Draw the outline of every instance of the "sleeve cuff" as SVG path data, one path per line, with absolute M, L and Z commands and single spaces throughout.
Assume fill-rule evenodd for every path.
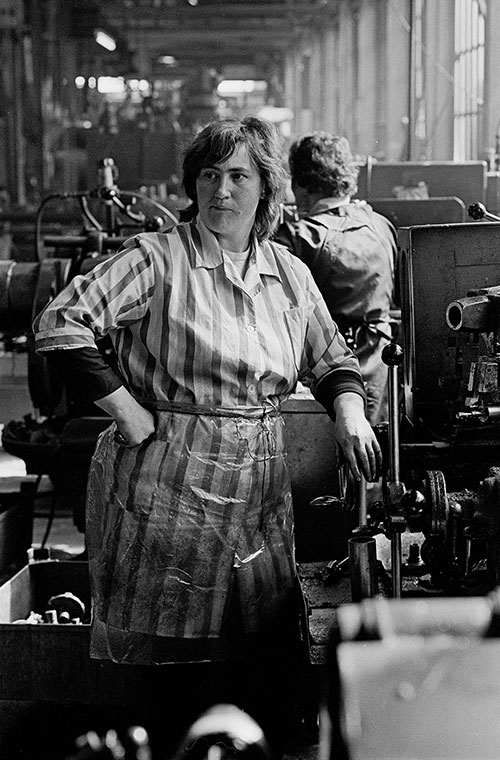
M 106 362 L 97 348 L 93 347 L 61 350 L 53 350 L 46 353 L 46 358 L 60 375 L 70 395 L 80 402 L 92 403 L 108 395 L 123 385 L 121 380 Z
M 313 394 L 317 401 L 323 405 L 331 419 L 334 420 L 335 416 L 333 405 L 334 399 L 343 393 L 348 392 L 356 393 L 362 397 L 366 411 L 366 394 L 363 382 L 361 376 L 356 372 L 349 370 L 338 370 L 329 373 L 319 380 L 314 390 Z

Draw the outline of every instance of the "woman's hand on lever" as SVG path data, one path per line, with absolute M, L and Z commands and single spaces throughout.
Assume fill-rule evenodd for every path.
M 122 386 L 110 394 L 100 399 L 95 402 L 98 406 L 109 414 L 115 421 L 117 425 L 117 433 L 116 438 L 120 444 L 130 447 L 139 445 L 152 435 L 155 430 L 155 419 L 152 413 L 139 404 L 124 386 Z
M 360 395 L 350 392 L 339 394 L 334 400 L 335 420 L 335 437 L 343 453 L 347 463 L 355 479 L 359 481 L 362 476 L 368 481 L 372 482 L 378 479 L 382 465 L 382 455 L 380 447 L 372 428 L 365 416 L 363 399 Z

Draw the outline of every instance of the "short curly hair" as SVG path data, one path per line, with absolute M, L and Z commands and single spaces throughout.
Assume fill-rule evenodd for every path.
M 292 182 L 311 193 L 318 193 L 331 197 L 341 197 L 354 194 L 357 189 L 357 181 L 359 170 L 351 153 L 349 143 L 345 137 L 333 135 L 327 132 L 318 131 L 296 140 L 291 146 L 289 152 L 289 160 Z
M 193 214 L 197 213 L 196 182 L 201 170 L 205 167 L 220 163 L 229 158 L 240 144 L 246 144 L 250 158 L 259 171 L 264 187 L 263 195 L 257 207 L 254 229 L 258 239 L 262 241 L 270 237 L 279 219 L 280 204 L 285 198 L 286 174 L 282 161 L 281 144 L 278 131 L 272 123 L 264 119 L 249 116 L 242 119 L 226 119 L 209 123 L 197 134 L 184 153 L 183 168 L 183 185 L 187 195 L 193 202 Z

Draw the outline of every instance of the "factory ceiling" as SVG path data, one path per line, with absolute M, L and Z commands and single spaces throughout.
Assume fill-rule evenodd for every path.
M 325 14 L 332 15 L 339 0 L 230 0 L 226 2 L 222 0 L 104 0 L 98 4 L 93 0 L 80 0 L 74 3 L 75 25 L 81 30 L 83 15 L 97 11 L 101 23 L 116 33 L 132 54 L 136 65 L 144 74 L 165 72 L 167 64 L 161 62 L 176 60 L 170 68 L 176 67 L 182 72 L 198 66 L 210 67 L 220 71 L 229 67 L 246 69 L 258 76 L 268 70 L 270 61 L 281 61 L 285 50 L 293 47 L 299 37 L 324 20 Z

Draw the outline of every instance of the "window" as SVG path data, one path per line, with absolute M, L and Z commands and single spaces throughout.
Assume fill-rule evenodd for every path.
M 415 140 L 414 151 L 419 159 L 425 157 L 425 152 L 427 132 L 427 119 L 425 95 L 425 49 L 424 45 L 425 31 L 424 24 L 425 12 L 425 0 L 415 0 L 414 11 L 414 110 L 414 136 Z
M 481 133 L 481 123 L 483 104 L 484 73 L 485 21 L 485 3 L 480 0 L 455 0 L 455 52 L 454 75 L 454 161 L 478 160 Z

